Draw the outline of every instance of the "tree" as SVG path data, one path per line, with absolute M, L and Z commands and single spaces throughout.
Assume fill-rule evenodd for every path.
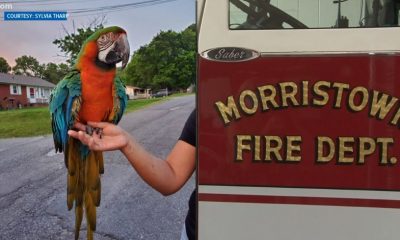
M 31 56 L 28 56 L 24 55 L 14 60 L 16 64 L 12 69 L 14 73 L 15 74 L 20 75 L 33 76 L 38 77 L 42 77 L 44 72 L 45 66 L 40 64 L 39 63 L 37 59 Z
M 195 81 L 195 67 L 196 45 L 196 37 L 195 26 L 191 25 L 186 29 L 179 33 L 172 31 L 162 31 L 147 45 L 143 46 L 134 52 L 131 61 L 128 65 L 123 74 L 125 80 L 127 84 L 131 84 L 139 87 L 157 89 L 164 88 L 168 88 L 173 90 L 186 88 Z
M 63 78 L 69 71 L 70 70 L 67 64 L 63 63 L 62 63 L 58 65 L 54 63 L 48 63 L 45 67 L 43 74 L 43 78 L 46 80 L 51 82 L 55 84 L 62 80 Z
M 3 73 L 7 73 L 12 70 L 11 69 L 11 68 L 6 60 L 7 59 L 5 59 L 2 57 L 0 57 L 0 72 Z
M 71 69 L 70 68 L 67 64 L 63 63 L 60 63 L 58 66 L 58 71 L 62 78 L 69 73 Z M 62 79 L 60 78 L 57 82 Z
M 82 27 L 77 29 L 72 33 L 69 32 L 64 28 L 66 35 L 62 38 L 56 39 L 52 42 L 66 55 L 64 56 L 68 58 L 66 61 L 70 66 L 73 66 L 78 55 L 85 40 L 96 31 L 100 29 L 104 28 L 103 24 L 105 21 L 104 17 L 101 20 L 97 19 L 93 20 L 91 24 L 86 27 Z
M 62 80 L 65 75 L 71 70 L 68 65 L 64 63 L 58 65 L 54 63 L 40 64 L 34 57 L 25 55 L 16 59 L 16 65 L 12 69 L 14 74 L 21 75 L 32 76 L 44 79 L 51 82 L 55 84 Z

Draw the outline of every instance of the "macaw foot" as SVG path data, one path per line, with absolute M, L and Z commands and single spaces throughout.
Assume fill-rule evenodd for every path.
M 92 133 L 97 133 L 95 134 L 99 135 L 100 138 L 102 138 L 103 129 L 101 128 L 95 128 L 88 125 L 86 125 L 86 133 L 91 136 L 94 134 Z

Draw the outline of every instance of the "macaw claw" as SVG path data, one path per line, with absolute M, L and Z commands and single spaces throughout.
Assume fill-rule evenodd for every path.
M 100 138 L 102 138 L 103 129 L 101 128 L 95 128 L 88 125 L 86 125 L 86 133 L 91 136 L 94 134 L 92 133 L 97 133 L 95 134 L 99 135 Z

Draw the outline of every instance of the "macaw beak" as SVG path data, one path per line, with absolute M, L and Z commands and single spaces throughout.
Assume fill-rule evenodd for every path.
M 118 37 L 114 44 L 114 48 L 108 52 L 105 58 L 105 62 L 110 64 L 113 63 L 115 64 L 119 62 L 122 62 L 122 68 L 123 70 L 126 66 L 128 62 L 130 54 L 130 49 L 129 44 L 126 33 L 121 33 Z
M 120 35 L 117 41 L 118 48 L 122 61 L 122 68 L 123 70 L 126 66 L 128 62 L 130 54 L 130 48 L 126 33 L 124 33 Z

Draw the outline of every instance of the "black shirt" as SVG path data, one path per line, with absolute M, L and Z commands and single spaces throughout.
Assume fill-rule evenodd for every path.
M 189 208 L 188 213 L 185 220 L 186 232 L 189 240 L 194 240 L 196 235 L 196 216 L 197 212 L 196 205 L 196 191 L 194 190 L 189 200 Z M 195 147 L 196 147 L 196 110 L 193 110 L 186 122 L 179 139 L 180 140 L 184 141 Z

